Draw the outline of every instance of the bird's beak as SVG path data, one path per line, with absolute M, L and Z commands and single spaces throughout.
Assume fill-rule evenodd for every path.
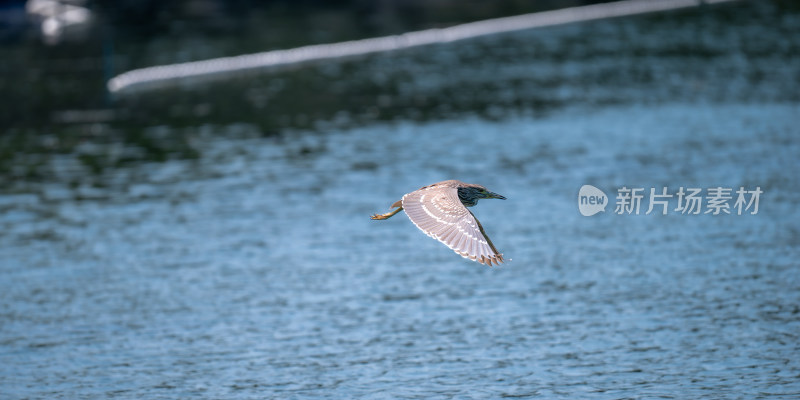
M 493 199 L 500 199 L 504 200 L 507 198 L 499 194 L 493 192 L 489 192 L 488 194 L 488 198 Z

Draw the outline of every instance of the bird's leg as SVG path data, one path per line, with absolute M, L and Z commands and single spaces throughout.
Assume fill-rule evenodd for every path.
M 382 214 L 376 214 L 371 216 L 371 219 L 376 220 L 384 220 L 389 218 L 393 216 L 399 212 L 404 208 L 400 207 L 395 210 L 388 213 Z

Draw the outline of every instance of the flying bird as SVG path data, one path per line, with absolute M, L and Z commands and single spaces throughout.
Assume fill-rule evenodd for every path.
M 457 180 L 447 180 L 426 186 L 405 195 L 391 206 L 397 209 L 385 214 L 376 214 L 370 217 L 374 220 L 385 220 L 404 210 L 411 221 L 421 230 L 429 236 L 443 243 L 463 257 L 490 266 L 504 261 L 503 256 L 495 247 L 478 220 L 466 207 L 475 206 L 480 199 L 507 199 L 503 196 L 489 191 L 481 185 L 465 183 Z

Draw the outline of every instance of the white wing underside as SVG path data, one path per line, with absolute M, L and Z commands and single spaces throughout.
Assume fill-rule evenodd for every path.
M 439 188 L 430 188 L 434 190 L 423 189 L 407 194 L 401 200 L 404 211 L 415 225 L 429 236 L 443 243 L 463 257 L 488 265 L 496 264 L 503 262 L 503 258 L 486 235 L 477 219 L 459 200 L 456 188 L 443 191 Z

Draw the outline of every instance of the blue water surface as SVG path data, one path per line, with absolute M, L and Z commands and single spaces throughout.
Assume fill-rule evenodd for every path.
M 397 123 L 321 135 L 297 133 L 293 140 L 207 138 L 210 162 L 172 162 L 134 167 L 126 173 L 140 176 L 136 184 L 73 200 L 54 188 L 37 195 L 3 196 L 0 358 L 2 391 L 11 398 L 87 397 L 322 398 L 495 398 L 505 396 L 556 398 L 738 397 L 793 396 L 800 394 L 798 352 L 800 288 L 795 172 L 799 166 L 795 122 L 797 105 L 668 105 L 660 107 L 624 107 L 535 119 L 522 116 L 498 122 L 471 119 L 425 124 Z M 417 230 L 402 214 L 387 221 L 370 221 L 368 214 L 383 211 L 406 191 L 447 177 L 479 182 L 508 197 L 508 201 L 484 200 L 474 210 L 497 245 L 511 261 L 493 269 L 463 259 Z M 586 182 L 605 189 L 613 199 L 617 187 L 759 186 L 763 191 L 757 215 L 733 215 L 615 214 L 612 209 L 589 218 L 578 214 L 577 191 Z M 419 163 L 419 152 L 442 154 Z
M 658 24 L 621 20 L 511 34 L 437 49 L 447 55 L 471 54 L 476 61 L 450 70 L 452 58 L 441 56 L 439 65 L 414 64 L 418 53 L 362 60 L 375 74 L 401 61 L 417 69 L 404 87 L 413 93 L 440 88 L 437 83 L 500 81 L 496 87 L 467 87 L 476 98 L 489 93 L 498 110 L 358 124 L 320 123 L 317 130 L 291 130 L 271 137 L 251 123 L 197 123 L 190 138 L 200 158 L 125 164 L 87 180 L 75 154 L 53 154 L 43 165 L 50 177 L 4 189 L 0 195 L 0 398 L 425 399 L 574 398 L 796 398 L 800 396 L 800 188 L 799 103 L 792 98 L 798 79 L 797 57 L 776 50 L 751 59 L 736 56 L 758 38 L 771 49 L 795 45 L 781 40 L 780 31 L 741 16 L 735 27 L 703 10 L 698 18 L 714 31 L 682 30 L 667 17 Z M 464 259 L 418 230 L 402 213 L 386 221 L 369 220 L 409 191 L 447 178 L 479 183 L 509 200 L 482 200 L 473 211 L 508 262 L 491 268 Z M 667 214 L 647 213 L 650 188 L 674 194 L 681 188 L 732 188 L 731 213 L 689 215 L 676 211 L 677 199 L 672 197 Z M 578 190 L 589 183 L 609 195 L 606 211 L 587 218 L 578 212 Z M 537 88 L 567 105 L 546 110 L 507 106 Z M 614 213 L 619 188 L 643 188 L 646 195 L 639 213 Z M 734 209 L 735 190 L 761 190 L 758 214 Z M 622 30 L 625 41 L 570 45 L 566 38 L 604 36 Z M 681 44 L 697 41 L 711 49 L 707 59 L 682 56 Z M 534 55 L 549 44 L 565 49 L 565 59 L 540 61 Z M 145 134 L 169 138 L 170 128 L 154 124 Z M 618 56 L 615 52 L 631 46 L 643 49 L 639 56 Z M 609 82 L 602 79 L 609 70 L 628 71 Z M 796 17 L 787 14 L 778 27 L 793 26 Z

